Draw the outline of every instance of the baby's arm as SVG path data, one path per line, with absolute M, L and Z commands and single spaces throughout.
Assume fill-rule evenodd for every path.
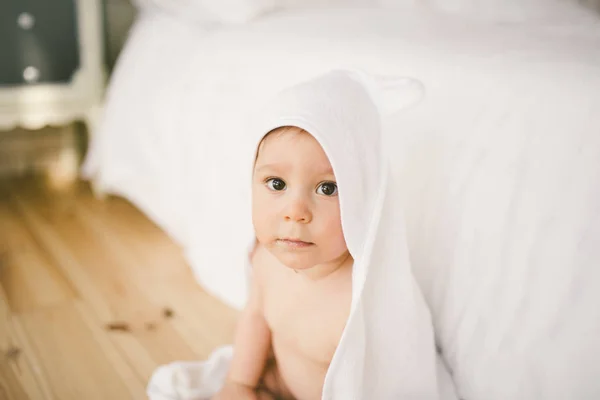
M 230 369 L 226 383 L 243 385 L 252 389 L 256 388 L 262 376 L 269 353 L 271 341 L 271 334 L 263 314 L 260 272 L 260 268 L 254 266 L 249 299 L 240 317 L 237 328 L 234 341 L 234 353 Z M 252 259 L 256 259 L 256 253 Z

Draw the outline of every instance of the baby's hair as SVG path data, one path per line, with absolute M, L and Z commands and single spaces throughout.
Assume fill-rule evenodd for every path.
M 280 135 L 290 131 L 296 131 L 296 133 L 305 132 L 303 129 L 295 126 L 281 126 L 270 131 L 264 136 L 262 140 L 263 140 L 268 136 L 273 134 L 278 135 Z
M 278 136 L 287 133 L 304 133 L 302 132 L 308 133 L 304 129 L 294 126 L 282 126 L 274 129 L 265 134 L 258 145 L 256 151 L 255 156 L 254 163 L 256 163 L 260 150 L 263 145 L 264 141 L 270 136 L 276 135 Z

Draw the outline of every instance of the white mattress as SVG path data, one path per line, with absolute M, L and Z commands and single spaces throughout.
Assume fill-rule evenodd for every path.
M 129 198 L 181 243 L 201 285 L 236 308 L 244 304 L 246 244 L 249 229 L 249 179 L 241 162 L 249 156 L 238 153 L 247 121 L 255 106 L 282 87 L 336 67 L 358 67 L 380 73 L 415 76 L 424 82 L 428 93 L 422 105 L 388 122 L 398 129 L 388 138 L 390 151 L 396 154 L 393 169 L 403 182 L 411 257 L 415 272 L 431 307 L 439 341 L 462 397 L 468 400 L 600 398 L 600 386 L 595 378 L 600 372 L 600 315 L 594 305 L 600 302 L 600 123 L 600 31 L 599 22 L 567 21 L 559 26 L 529 25 L 489 25 L 412 10 L 347 9 L 276 13 L 249 24 L 216 31 L 187 26 L 165 16 L 145 13 L 136 25 L 113 79 L 103 123 L 95 139 L 85 173 L 96 174 L 108 190 Z

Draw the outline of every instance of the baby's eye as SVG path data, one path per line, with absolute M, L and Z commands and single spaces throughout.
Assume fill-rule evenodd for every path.
M 321 184 L 320 184 L 317 189 L 317 193 L 320 194 L 327 196 L 333 196 L 337 194 L 337 184 L 333 182 L 325 182 Z
M 286 187 L 286 183 L 282 180 L 278 178 L 270 178 L 265 182 L 267 186 L 270 190 L 277 191 L 281 191 L 285 189 Z

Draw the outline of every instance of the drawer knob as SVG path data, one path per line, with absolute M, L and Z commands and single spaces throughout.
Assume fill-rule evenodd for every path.
M 24 12 L 19 15 L 17 20 L 18 24 L 21 28 L 25 30 L 29 30 L 33 28 L 35 24 L 35 17 L 31 14 L 27 12 Z
M 40 74 L 38 69 L 33 66 L 29 66 L 24 69 L 23 73 L 23 77 L 26 82 L 31 83 L 37 82 Z

